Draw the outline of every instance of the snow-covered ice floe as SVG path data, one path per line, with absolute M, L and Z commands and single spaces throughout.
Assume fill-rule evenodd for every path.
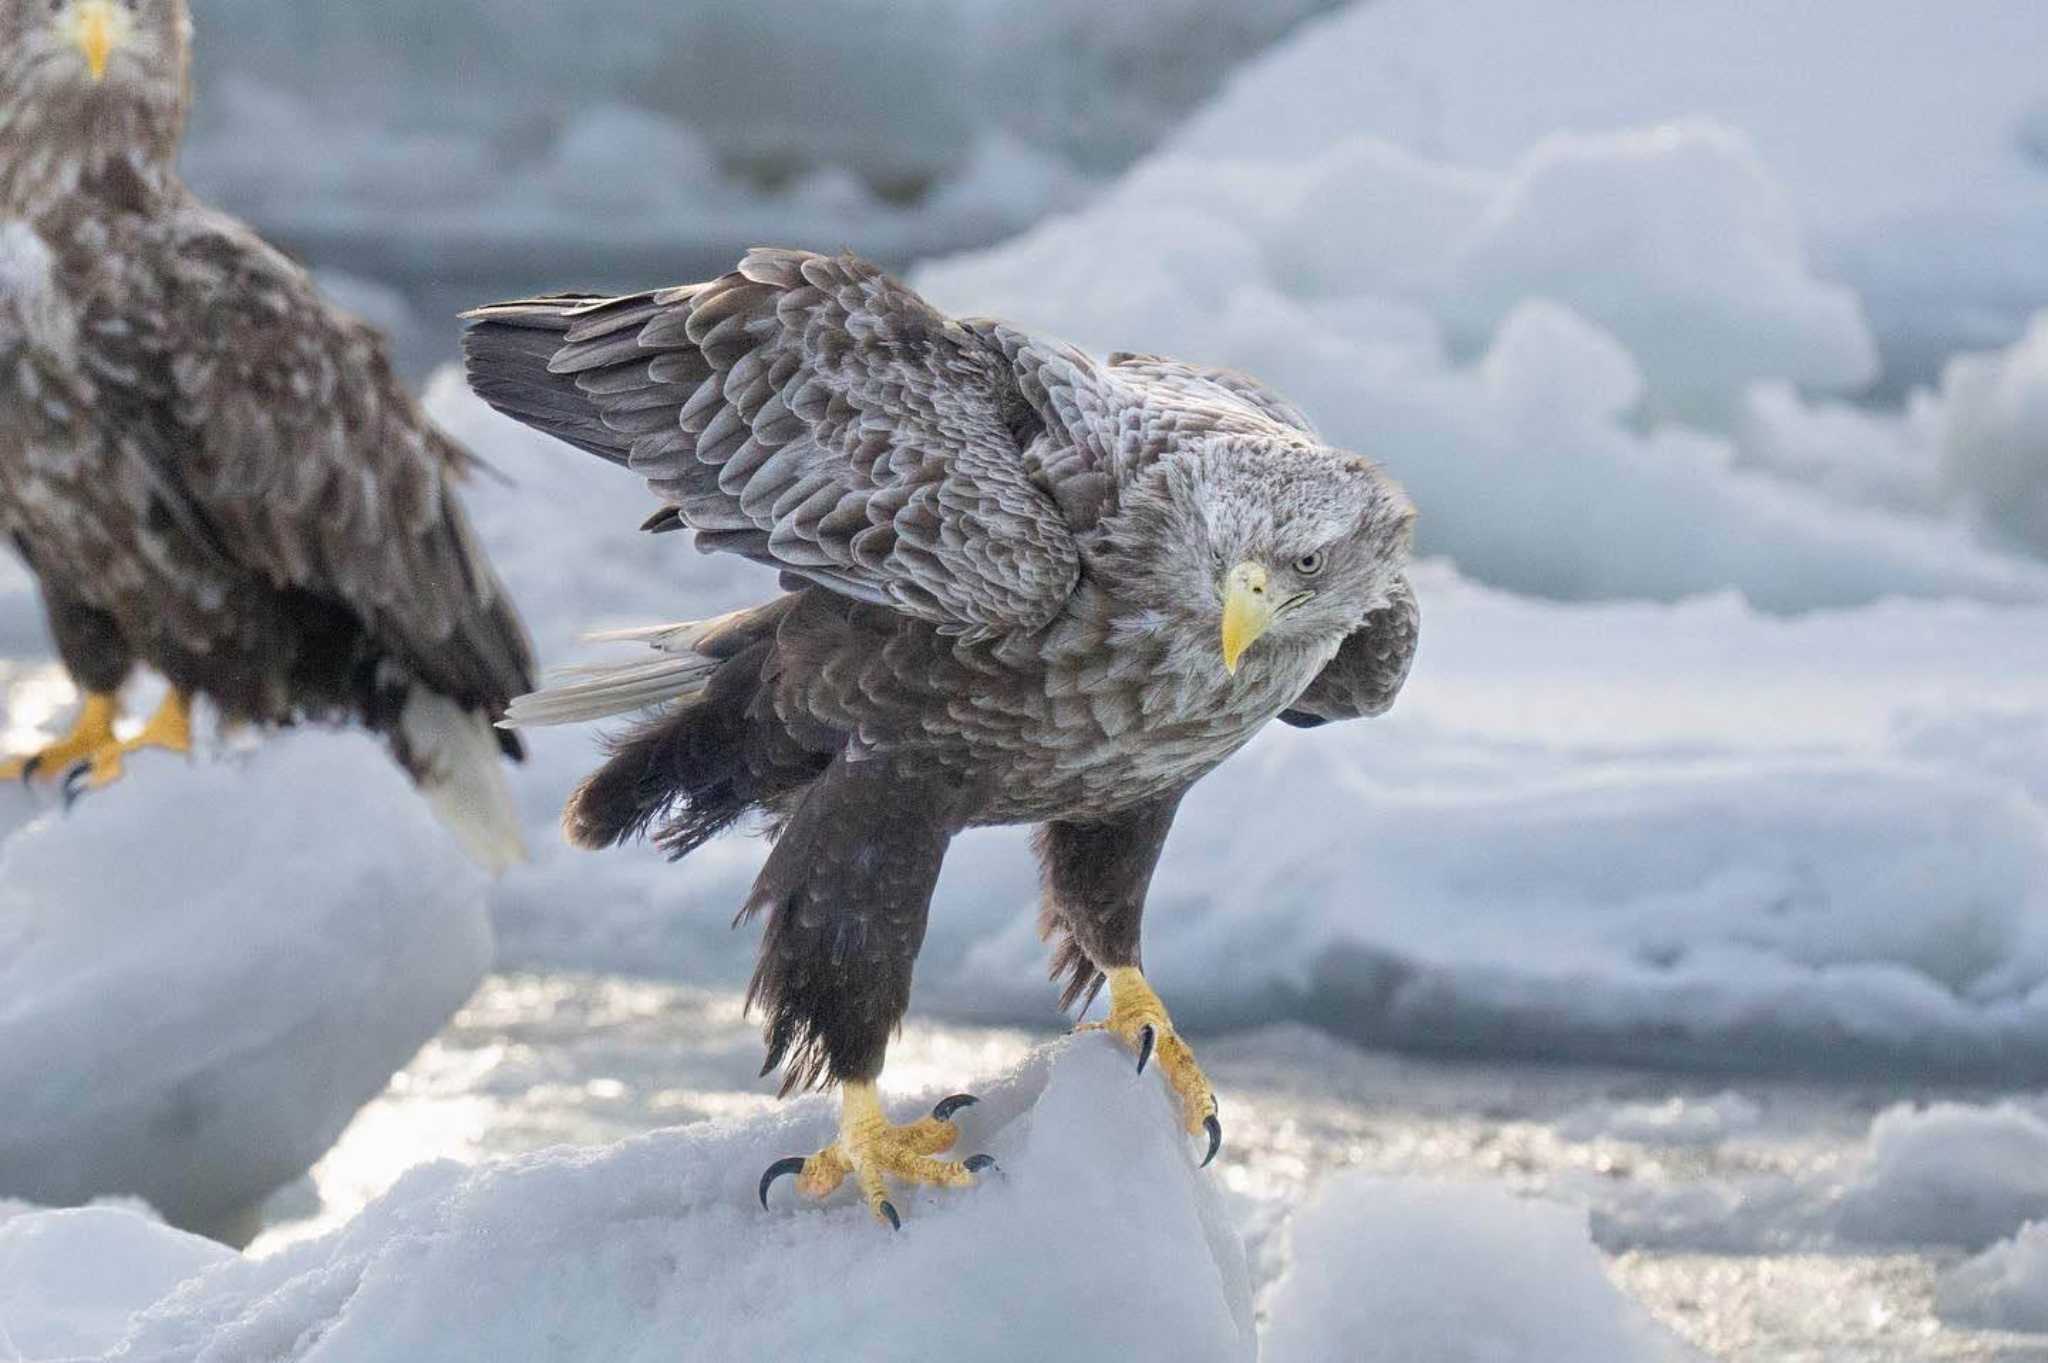
M 1269 1296 L 1261 1357 L 1265 1363 L 1525 1363 L 1679 1363 L 1704 1357 L 1665 1330 L 1611 1282 L 1581 1210 L 1514 1196 L 1495 1186 L 1349 1175 L 1332 1180 L 1315 1204 L 1294 1217 L 1289 1234 L 1292 1266 Z
M 185 763 L 158 753 L 133 758 L 125 782 L 87 796 L 69 813 L 54 809 L 0 844 L 0 1197 L 67 1206 L 114 1193 L 141 1196 L 175 1222 L 231 1237 L 254 1228 L 246 1219 L 265 1195 L 301 1174 L 476 988 L 492 958 L 483 876 L 468 865 L 380 746 L 363 736 L 306 732 L 280 737 L 255 751 Z
M 470 1169 L 447 1163 L 419 1167 L 342 1231 L 259 1260 L 200 1250 L 177 1233 L 111 1212 L 29 1216 L 0 1224 L 0 1267 L 13 1261 L 20 1276 L 0 1275 L 0 1328 L 20 1315 L 133 1359 L 320 1363 L 534 1358 L 619 1363 L 640 1359 L 1015 1360 L 1251 1360 L 1256 1352 L 1249 1274 L 1216 1179 L 1200 1170 L 1157 1074 L 1137 1075 L 1126 1052 L 1105 1037 L 1086 1037 L 1044 1053 L 981 1092 L 981 1104 L 961 1114 L 964 1150 L 988 1150 L 1004 1169 L 972 1188 L 899 1197 L 904 1228 L 893 1235 L 844 1191 L 830 1204 L 795 1206 L 784 1182 L 766 1213 L 755 1201 L 759 1172 L 779 1156 L 815 1149 L 831 1137 L 833 1105 L 813 1098 L 745 1123 L 703 1124 L 598 1150 L 558 1150 Z M 128 1299 L 66 1267 L 103 1238 L 139 1264 Z

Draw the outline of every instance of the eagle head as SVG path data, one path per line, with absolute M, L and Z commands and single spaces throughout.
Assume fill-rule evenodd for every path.
M 17 165 L 58 165 L 82 176 L 121 163 L 147 173 L 173 163 L 189 103 L 190 18 L 185 0 L 0 0 L 0 126 L 19 150 L 9 152 Z
M 1129 528 L 1148 543 L 1127 559 L 1155 565 L 1148 607 L 1213 642 L 1208 655 L 1228 675 L 1260 665 L 1262 657 L 1323 660 L 1373 612 L 1386 605 L 1410 558 L 1416 510 L 1402 489 L 1370 460 L 1302 438 L 1232 435 L 1192 442 L 1162 460 L 1142 499 L 1150 504 Z

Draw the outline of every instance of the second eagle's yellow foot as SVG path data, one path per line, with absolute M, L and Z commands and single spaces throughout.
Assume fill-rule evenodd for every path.
M 87 695 L 69 733 L 37 752 L 0 764 L 0 780 L 64 779 L 79 763 L 88 761 L 115 742 L 114 726 L 118 716 L 118 700 L 113 694 L 93 693 Z
M 121 778 L 128 755 L 150 749 L 158 749 L 188 754 L 192 751 L 189 701 L 180 693 L 172 691 L 135 737 L 125 740 L 113 740 L 110 727 L 106 741 L 74 764 L 64 777 L 64 790 L 67 802 L 75 800 L 83 789 L 102 789 Z
M 1215 1093 L 1186 1042 L 1176 1032 L 1164 1005 L 1137 968 L 1127 967 L 1106 971 L 1111 993 L 1111 1010 L 1105 1022 L 1082 1025 L 1081 1031 L 1107 1030 L 1123 1039 L 1138 1055 L 1137 1066 L 1141 1075 L 1156 1055 L 1159 1066 L 1178 1097 L 1186 1130 L 1193 1135 L 1206 1135 L 1208 1142 L 1203 1168 L 1214 1160 L 1223 1138 Z
M 851 1175 L 874 1217 L 894 1229 L 901 1229 L 901 1217 L 888 1196 L 887 1178 L 929 1186 L 964 1187 L 973 1185 L 977 1174 L 997 1167 L 993 1158 L 981 1154 L 957 1163 L 931 1158 L 956 1144 L 959 1133 L 953 1115 L 978 1101 L 964 1094 L 941 1102 L 930 1117 L 901 1127 L 887 1121 L 873 1083 L 849 1083 L 844 1090 L 839 1138 L 816 1155 L 779 1160 L 762 1175 L 758 1193 L 764 1210 L 772 1183 L 786 1174 L 795 1174 L 797 1191 L 814 1199 L 829 1196 Z

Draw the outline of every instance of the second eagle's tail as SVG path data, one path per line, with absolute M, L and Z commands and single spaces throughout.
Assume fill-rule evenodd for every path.
M 499 736 L 487 716 L 417 684 L 409 690 L 389 738 L 398 760 L 411 776 L 435 814 L 472 859 L 495 876 L 527 860 L 528 854 L 509 784 Z

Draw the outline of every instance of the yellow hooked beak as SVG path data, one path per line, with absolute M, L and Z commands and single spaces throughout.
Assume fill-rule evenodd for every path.
M 1244 655 L 1270 627 L 1277 612 L 1270 595 L 1268 570 L 1259 563 L 1246 562 L 1232 569 L 1226 580 L 1221 642 L 1223 663 L 1227 674 L 1235 677 Z
M 91 76 L 96 83 L 104 79 L 109 59 L 118 41 L 116 10 L 110 0 L 81 0 L 74 12 L 74 38 L 86 60 Z

